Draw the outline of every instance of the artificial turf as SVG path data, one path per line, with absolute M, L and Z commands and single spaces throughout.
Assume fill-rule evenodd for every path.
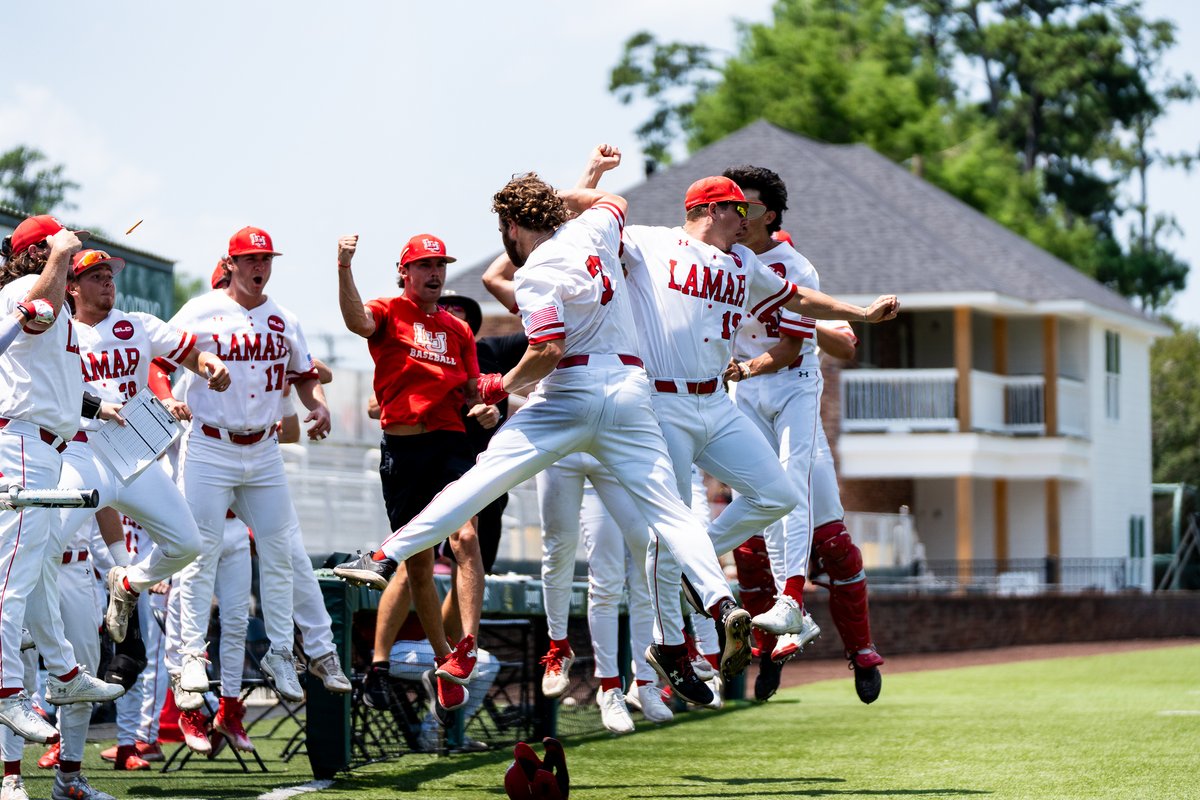
M 1188 646 L 1103 655 L 890 675 L 885 674 L 882 698 L 870 707 L 858 702 L 849 679 L 823 682 L 786 690 L 764 705 L 737 704 L 734 710 L 691 712 L 657 730 L 637 717 L 638 733 L 625 737 L 594 736 L 566 742 L 574 800 L 664 798 L 986 798 L 992 800 L 1028 798 L 1200 798 L 1200 647 Z M 503 797 L 502 777 L 512 755 L 507 751 L 440 758 L 414 755 L 354 770 L 311 798 L 425 798 L 451 800 Z M 303 755 L 285 766 L 271 759 L 267 775 L 192 768 L 177 776 L 101 770 L 96 749 L 88 755 L 93 784 L 120 797 L 245 797 L 310 780 Z M 50 783 L 42 776 L 27 780 L 33 797 L 48 797 Z M 31 747 L 26 754 L 26 775 L 37 772 Z M 276 744 L 262 741 L 268 756 Z

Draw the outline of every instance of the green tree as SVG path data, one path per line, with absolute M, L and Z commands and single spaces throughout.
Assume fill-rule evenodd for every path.
M 169 318 L 174 312 L 179 310 L 187 301 L 201 294 L 207 290 L 207 284 L 203 278 L 194 278 L 182 273 L 173 272 L 173 298 L 174 308 L 171 313 L 165 316 Z
M 74 210 L 74 205 L 66 201 L 67 193 L 79 188 L 79 184 L 64 178 L 64 165 L 41 166 L 47 157 L 39 150 L 21 145 L 0 155 L 0 201 L 15 208 L 33 215 L 50 213 L 56 210 Z
M 1196 389 L 1196 379 L 1200 372 L 1200 329 L 1175 323 L 1173 335 L 1156 340 L 1151 352 L 1151 371 L 1153 470 L 1154 481 L 1162 482 L 1184 482 L 1200 487 L 1200 393 Z

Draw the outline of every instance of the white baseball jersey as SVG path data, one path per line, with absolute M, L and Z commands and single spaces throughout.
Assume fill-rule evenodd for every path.
M 285 382 L 316 375 L 306 340 L 296 317 L 269 298 L 257 307 L 247 310 L 223 291 L 213 291 L 189 301 L 169 322 L 172 326 L 195 333 L 197 347 L 220 357 L 230 371 L 231 385 L 225 393 L 208 390 L 206 382 L 198 380 L 189 382 L 185 400 L 197 421 L 237 432 L 263 430 L 272 427 L 280 419 Z
M 78 429 L 83 387 L 77 360 L 79 349 L 76 339 L 76 327 L 64 308 L 51 327 L 39 334 L 27 333 L 17 338 L 0 356 L 0 418 L 23 420 L 40 426 L 65 439 L 72 438 Z M 27 275 L 8 283 L 0 292 L 0 313 L 11 314 L 19 303 L 23 302 L 39 276 Z
M 799 354 L 801 359 L 815 352 L 815 320 L 781 308 L 769 314 L 749 318 L 744 321 L 735 338 L 733 350 L 734 358 L 740 361 L 753 358 L 765 353 L 778 343 L 783 335 L 804 340 Z M 789 244 L 780 242 L 770 250 L 758 255 L 758 259 L 774 272 L 797 286 L 820 291 L 819 276 L 812 264 Z
M 515 272 L 515 293 L 527 337 L 532 344 L 566 336 L 564 356 L 591 354 L 638 354 L 638 343 L 630 301 L 619 259 L 621 228 L 625 219 L 619 208 L 602 201 L 559 228 L 551 238 L 536 249 L 529 262 Z M 614 216 L 619 224 L 611 225 Z
M 642 346 L 641 355 L 650 377 L 702 381 L 721 375 L 730 358 L 733 337 L 742 324 L 753 317 L 771 314 L 795 294 L 794 286 L 761 263 L 750 250 L 738 244 L 728 253 L 693 237 L 683 228 L 628 226 L 624 233 L 624 262 L 627 268 L 634 313 Z
M 162 357 L 177 366 L 191 352 L 196 342 L 196 335 L 175 328 L 150 314 L 113 309 L 103 321 L 91 326 L 77 323 L 83 377 L 90 390 L 108 402 L 123 403 L 147 385 L 151 360 Z M 82 427 L 89 429 L 98 428 L 102 420 L 82 420 Z

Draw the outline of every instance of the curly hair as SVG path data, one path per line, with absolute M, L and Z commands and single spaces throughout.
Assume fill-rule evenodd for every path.
M 769 211 L 775 211 L 775 218 L 767 227 L 768 233 L 775 233 L 781 229 L 783 213 L 788 208 L 787 203 L 788 195 L 786 185 L 777 173 L 767 168 L 748 165 L 727 168 L 722 175 L 732 180 L 743 190 L 756 190 L 759 194 L 759 199 Z
M 9 237 L 5 237 L 4 246 L 0 251 L 4 257 L 4 262 L 0 269 L 0 287 L 5 286 L 15 280 L 30 274 L 40 273 L 45 267 L 50 253 L 47 248 L 27 249 L 23 253 L 15 254 L 11 253 L 11 242 Z
M 492 210 L 499 215 L 502 222 L 514 222 L 519 226 L 530 230 L 543 231 L 557 229 L 572 216 L 555 190 L 535 173 L 531 172 L 514 178 L 493 196 Z

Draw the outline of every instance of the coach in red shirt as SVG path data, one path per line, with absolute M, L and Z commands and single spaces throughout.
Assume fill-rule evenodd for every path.
M 339 304 L 347 329 L 365 338 L 375 364 L 374 385 L 383 430 L 380 470 L 385 504 L 393 531 L 404 526 L 448 484 L 462 476 L 474 463 L 461 412 L 466 405 L 474 416 L 488 408 L 479 404 L 476 384 L 479 374 L 474 337 L 468 325 L 437 304 L 445 279 L 447 264 L 453 262 L 442 240 L 428 233 L 412 237 L 402 250 L 398 267 L 401 296 L 362 302 L 350 269 L 358 236 L 343 236 L 338 243 Z M 439 602 L 433 581 L 433 549 L 414 556 L 405 562 L 416 610 L 437 658 L 438 702 L 448 710 L 466 703 L 465 685 L 473 669 L 484 582 L 479 546 L 474 529 L 469 523 L 451 538 L 457 569 L 458 598 L 464 639 L 452 650 L 448 647 Z M 374 661 L 368 673 L 364 695 L 368 705 L 387 706 L 388 653 L 409 608 L 400 608 L 402 581 L 391 581 L 381 598 L 376 628 Z

